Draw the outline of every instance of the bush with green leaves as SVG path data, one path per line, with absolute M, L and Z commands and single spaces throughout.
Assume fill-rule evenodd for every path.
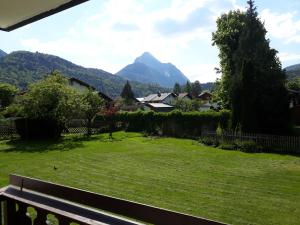
M 8 106 L 13 102 L 14 97 L 16 94 L 18 90 L 16 87 L 10 84 L 4 83 L 0 83 L 0 109 L 4 109 Z
M 68 121 L 81 115 L 82 115 L 82 103 L 80 95 L 77 91 L 69 86 L 67 79 L 58 73 L 54 72 L 44 79 L 31 85 L 26 93 L 17 97 L 14 102 L 9 108 L 11 109 L 11 113 L 17 116 L 25 118 L 28 121 L 19 123 L 28 126 L 25 130 L 30 128 L 30 121 L 34 124 L 38 124 L 38 121 L 51 121 L 53 129 L 53 137 L 59 136 L 62 129 Z M 42 132 L 43 128 L 39 131 Z
M 254 141 L 250 140 L 245 141 L 237 140 L 236 139 L 235 144 L 237 149 L 243 152 L 260 152 L 264 149 Z

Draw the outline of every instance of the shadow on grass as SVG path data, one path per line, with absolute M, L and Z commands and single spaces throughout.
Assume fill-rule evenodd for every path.
M 68 151 L 77 148 L 83 147 L 84 143 L 82 142 L 93 140 L 99 140 L 99 137 L 77 136 L 68 136 L 53 140 L 25 140 L 19 139 L 15 140 L 11 140 L 6 143 L 10 148 L 2 151 L 7 153 L 12 152 L 33 153 L 39 152 L 60 151 Z

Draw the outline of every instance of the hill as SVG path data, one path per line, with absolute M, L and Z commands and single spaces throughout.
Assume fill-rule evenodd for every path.
M 285 68 L 286 72 L 287 75 L 289 79 L 299 76 L 300 76 L 300 64 L 296 64 Z
M 41 79 L 52 71 L 57 70 L 68 77 L 73 77 L 81 80 L 93 86 L 98 90 L 112 97 L 119 96 L 126 81 L 126 79 L 99 69 L 85 68 L 66 60 L 56 56 L 36 52 L 35 53 L 24 51 L 18 51 L 7 54 L 0 58 L 0 82 L 5 82 L 13 84 L 21 88 L 26 88 L 31 83 Z M 143 84 L 138 82 L 131 82 L 131 85 L 136 97 L 142 96 L 159 91 L 168 91 L 164 88 L 155 85 Z
M 164 87 L 172 88 L 176 82 L 180 84 L 185 84 L 189 79 L 177 68 L 173 64 L 169 63 L 162 63 L 149 53 L 145 51 L 140 57 L 136 58 L 133 64 L 128 65 L 117 73 L 117 75 L 121 76 L 129 80 L 137 81 L 143 83 L 148 83 L 157 84 Z
M 7 55 L 8 54 L 0 49 L 0 58 L 1 58 Z

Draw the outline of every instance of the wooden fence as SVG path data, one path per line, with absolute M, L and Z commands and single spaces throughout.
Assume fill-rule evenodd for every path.
M 202 132 L 202 137 L 207 137 L 212 139 L 216 143 L 236 144 L 239 142 L 250 142 L 254 143 L 264 151 L 276 152 L 283 153 L 300 153 L 300 137 L 294 136 L 284 136 L 272 135 L 262 134 L 248 133 L 244 133 L 229 131 L 223 131 L 220 135 L 215 132 Z

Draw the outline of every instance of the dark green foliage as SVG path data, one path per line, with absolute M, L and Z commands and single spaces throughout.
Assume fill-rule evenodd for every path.
M 191 99 L 193 100 L 187 99 L 174 99 L 176 100 L 172 101 L 171 105 L 175 107 L 173 108 L 176 109 L 182 112 L 186 112 L 199 111 L 200 106 L 203 104 L 200 100 L 196 99 Z
M 67 80 L 57 72 L 54 72 L 46 77 L 45 79 L 34 84 L 30 85 L 29 90 L 24 94 L 20 96 L 16 99 L 15 103 L 10 106 L 16 110 L 16 115 L 26 118 L 29 124 L 34 123 L 29 127 L 38 127 L 38 121 L 40 121 L 40 124 L 48 124 L 54 127 L 55 134 L 48 137 L 55 137 L 60 136 L 55 133 L 60 131 L 70 119 L 75 118 L 82 114 L 82 107 L 81 96 L 73 88 L 69 86 Z M 35 137 L 39 138 L 39 134 Z M 44 129 L 47 128 L 47 126 L 44 126 Z M 38 133 L 33 132 L 34 135 Z M 26 126 L 26 130 L 27 128 L 30 126 Z M 41 129 L 37 129 L 37 131 Z
M 131 88 L 129 81 L 127 81 L 126 84 L 125 84 L 123 89 L 121 93 L 121 97 L 127 100 L 133 99 L 134 98 L 134 94 Z
M 134 131 L 145 132 L 151 134 L 155 134 L 179 137 L 199 137 L 203 129 L 215 130 L 219 125 L 225 128 L 228 124 L 230 114 L 228 111 L 216 112 L 191 112 L 185 113 L 178 111 L 173 111 L 169 113 L 155 113 L 151 111 L 146 112 L 142 111 L 138 111 L 136 112 L 127 112 L 116 114 L 114 121 L 123 123 L 127 131 Z M 100 115 L 102 116 L 98 116 L 96 120 L 106 120 L 104 116 Z
M 201 139 L 200 137 L 199 142 L 203 144 L 208 146 L 212 146 L 216 147 L 219 146 L 219 142 L 217 138 L 208 136 L 201 136 Z
M 202 91 L 201 85 L 199 81 L 194 81 L 196 82 L 192 83 L 191 88 L 191 95 L 193 98 L 197 98 Z
M 48 119 L 29 119 L 23 118 L 25 119 L 19 119 L 15 121 L 16 127 L 18 133 L 22 139 L 55 139 L 59 137 L 60 137 L 64 127 L 57 121 Z
M 18 90 L 15 86 L 8 84 L 4 83 L 0 83 L 0 109 L 3 108 L 4 108 L 11 104 Z
M 219 95 L 222 100 L 225 107 L 231 109 L 232 113 L 232 128 L 241 130 L 247 132 L 270 133 L 287 133 L 289 126 L 289 121 L 288 100 L 287 91 L 285 87 L 285 74 L 282 70 L 280 62 L 276 50 L 270 48 L 268 39 L 266 39 L 266 31 L 263 24 L 258 17 L 253 1 L 248 1 L 249 6 L 247 12 L 231 11 L 227 14 L 222 15 L 217 21 L 218 30 L 213 35 L 213 43 L 218 46 L 222 74 L 222 79 L 220 83 Z
M 292 90 L 300 91 L 300 77 L 296 77 L 292 79 L 287 82 L 287 87 Z
M 98 93 L 91 90 L 90 90 L 85 93 L 83 93 L 81 97 L 82 97 L 81 102 L 82 100 L 82 109 L 84 117 L 87 121 L 87 135 L 91 135 L 92 133 L 91 126 L 92 122 L 96 115 L 102 108 L 104 105 L 104 101 L 103 99 L 99 97 Z
M 181 94 L 181 88 L 179 83 L 175 83 L 174 87 L 173 88 L 173 93 L 177 94 L 177 96 L 180 92 Z
M 93 86 L 98 90 L 112 97 L 118 97 L 122 89 L 126 82 L 124 78 L 104 71 L 99 69 L 94 69 L 81 67 L 59 57 L 51 55 L 39 53 L 33 53 L 25 51 L 17 51 L 0 58 L 0 82 L 9 83 L 18 87 L 21 89 L 25 89 L 32 83 L 42 79 L 53 70 L 56 70 L 68 77 L 73 77 L 83 81 Z M 161 87 L 155 84 L 144 84 L 137 82 L 131 82 L 132 88 L 136 96 L 145 96 L 152 93 L 157 93 L 157 91 L 165 92 L 169 92 L 170 89 Z
M 249 140 L 251 141 L 244 141 L 236 140 L 234 144 L 235 144 L 236 148 L 237 149 L 244 152 L 250 152 L 254 153 L 255 152 L 259 152 L 263 151 L 263 148 L 259 145 L 255 143 L 256 142 Z
M 192 89 L 191 84 L 188 80 L 186 84 L 184 87 L 184 92 L 185 92 L 191 95 L 192 91 Z

